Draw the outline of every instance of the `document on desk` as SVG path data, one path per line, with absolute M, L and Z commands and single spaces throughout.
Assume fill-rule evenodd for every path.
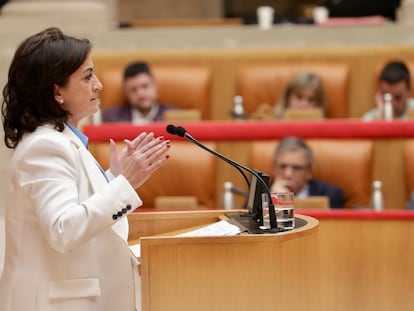
M 200 228 L 182 233 L 174 235 L 180 237 L 194 237 L 217 236 L 230 236 L 239 234 L 248 230 L 238 222 L 232 219 L 227 220 L 221 220 L 212 224 L 204 226 Z M 139 243 L 128 246 L 130 250 L 135 256 L 139 261 L 141 256 L 141 248 Z
M 185 237 L 210 236 L 227 236 L 240 234 L 244 230 L 237 225 L 233 224 L 226 220 L 222 220 L 195 230 L 176 235 L 176 236 Z

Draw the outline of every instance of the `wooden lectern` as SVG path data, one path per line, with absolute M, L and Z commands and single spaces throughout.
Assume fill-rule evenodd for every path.
M 205 237 L 178 237 L 165 233 L 214 223 L 226 214 L 238 213 L 242 211 L 209 210 L 205 211 L 155 212 L 134 213 L 129 216 L 130 228 L 130 241 L 140 239 L 141 247 L 142 311 L 229 311 L 233 310 L 242 311 L 261 310 L 265 311 L 282 310 L 318 310 L 321 300 L 319 275 L 318 228 L 318 221 L 312 217 L 295 215 L 304 225 L 291 231 L 275 234 L 257 234 L 253 235 L 245 233 L 235 236 Z

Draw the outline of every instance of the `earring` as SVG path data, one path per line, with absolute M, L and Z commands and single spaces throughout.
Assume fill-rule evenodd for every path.
M 64 102 L 62 98 L 60 101 L 59 99 L 59 104 L 63 105 Z

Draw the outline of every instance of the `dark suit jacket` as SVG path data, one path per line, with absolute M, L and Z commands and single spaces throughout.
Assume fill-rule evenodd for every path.
M 102 122 L 132 122 L 132 110 L 130 106 L 126 104 L 123 105 L 115 106 L 107 109 L 102 112 Z M 171 109 L 177 109 L 171 105 L 159 104 L 159 109 L 156 115 L 151 121 L 164 121 L 164 111 Z
M 344 205 L 345 201 L 345 197 L 343 191 L 339 188 L 331 184 L 325 183 L 314 179 L 309 182 L 309 195 L 312 196 L 327 196 L 329 197 L 330 207 L 333 208 L 342 208 Z

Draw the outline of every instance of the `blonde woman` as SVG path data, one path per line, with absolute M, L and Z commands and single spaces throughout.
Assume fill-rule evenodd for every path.
M 275 113 L 277 118 L 280 119 L 284 118 L 285 110 L 289 108 L 296 109 L 320 108 L 322 113 L 321 117 L 325 117 L 325 112 L 326 102 L 324 89 L 322 79 L 316 74 L 309 71 L 299 71 L 294 73 L 288 81 L 280 100 L 275 107 Z

